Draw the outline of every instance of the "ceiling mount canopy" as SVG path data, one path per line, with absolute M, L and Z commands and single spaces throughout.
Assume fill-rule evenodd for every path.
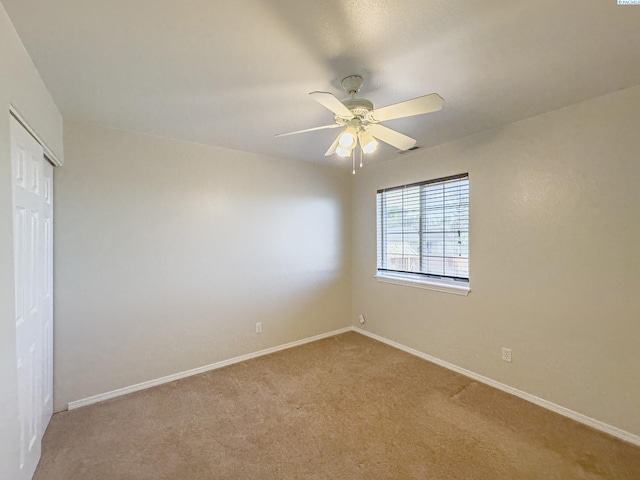
M 416 140 L 378 123 L 385 121 L 440 111 L 444 102 L 440 95 L 434 93 L 377 109 L 374 109 L 373 103 L 367 99 L 355 97 L 365 81 L 361 75 L 351 75 L 344 78 L 341 83 L 344 89 L 350 98 L 341 101 L 331 93 L 316 91 L 308 94 L 315 100 L 334 114 L 334 124 L 327 125 L 275 135 L 279 137 L 325 129 L 342 128 L 341 132 L 326 152 L 325 156 L 336 154 L 342 157 L 352 157 L 353 173 L 355 173 L 355 150 L 360 144 L 360 166 L 362 166 L 362 154 L 372 154 L 377 148 L 379 140 L 403 151 L 410 149 L 416 144 Z
M 357 75 L 351 75 L 344 78 L 341 83 L 345 91 L 350 95 L 355 96 L 359 91 L 364 82 L 363 76 Z

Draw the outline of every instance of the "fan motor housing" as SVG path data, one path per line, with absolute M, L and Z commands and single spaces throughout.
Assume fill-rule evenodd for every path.
M 342 102 L 345 106 L 355 114 L 357 113 L 353 110 L 363 110 L 366 112 L 373 110 L 373 103 L 369 100 L 358 98 L 354 98 L 352 99 L 347 99 Z
M 369 100 L 358 98 L 352 98 L 342 101 L 342 102 L 353 114 L 356 117 L 362 120 L 366 119 L 369 112 L 373 110 L 373 103 Z M 336 115 L 335 119 L 337 123 L 344 124 L 348 123 L 349 119 Z

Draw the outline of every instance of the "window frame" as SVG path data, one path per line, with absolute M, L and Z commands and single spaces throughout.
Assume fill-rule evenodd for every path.
M 379 211 L 379 204 L 380 194 L 397 190 L 415 187 L 423 187 L 427 185 L 440 183 L 467 178 L 470 196 L 470 176 L 468 172 L 460 174 L 381 189 L 376 191 L 376 280 L 381 282 L 413 287 L 466 296 L 470 291 L 470 256 L 467 252 L 469 263 L 469 278 L 462 277 L 444 276 L 419 272 L 414 273 L 389 269 L 381 269 L 378 260 L 382 257 L 381 248 L 385 232 L 381 232 L 383 211 Z M 420 193 L 420 252 L 422 257 L 423 239 L 423 232 L 422 223 L 424 215 L 422 211 L 422 193 Z M 469 204 L 467 214 L 469 215 L 470 206 Z

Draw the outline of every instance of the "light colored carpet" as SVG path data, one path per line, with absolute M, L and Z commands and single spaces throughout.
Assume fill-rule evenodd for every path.
M 353 332 L 348 333 L 69 412 L 55 414 L 46 433 L 35 480 L 244 479 L 640 479 L 640 449 L 541 408 Z

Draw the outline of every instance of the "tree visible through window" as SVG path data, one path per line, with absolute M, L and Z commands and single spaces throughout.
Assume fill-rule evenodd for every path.
M 377 265 L 379 273 L 400 274 L 445 278 L 468 282 L 469 276 L 469 182 L 468 173 L 455 176 L 380 190 L 377 192 L 378 246 L 378 256 Z

